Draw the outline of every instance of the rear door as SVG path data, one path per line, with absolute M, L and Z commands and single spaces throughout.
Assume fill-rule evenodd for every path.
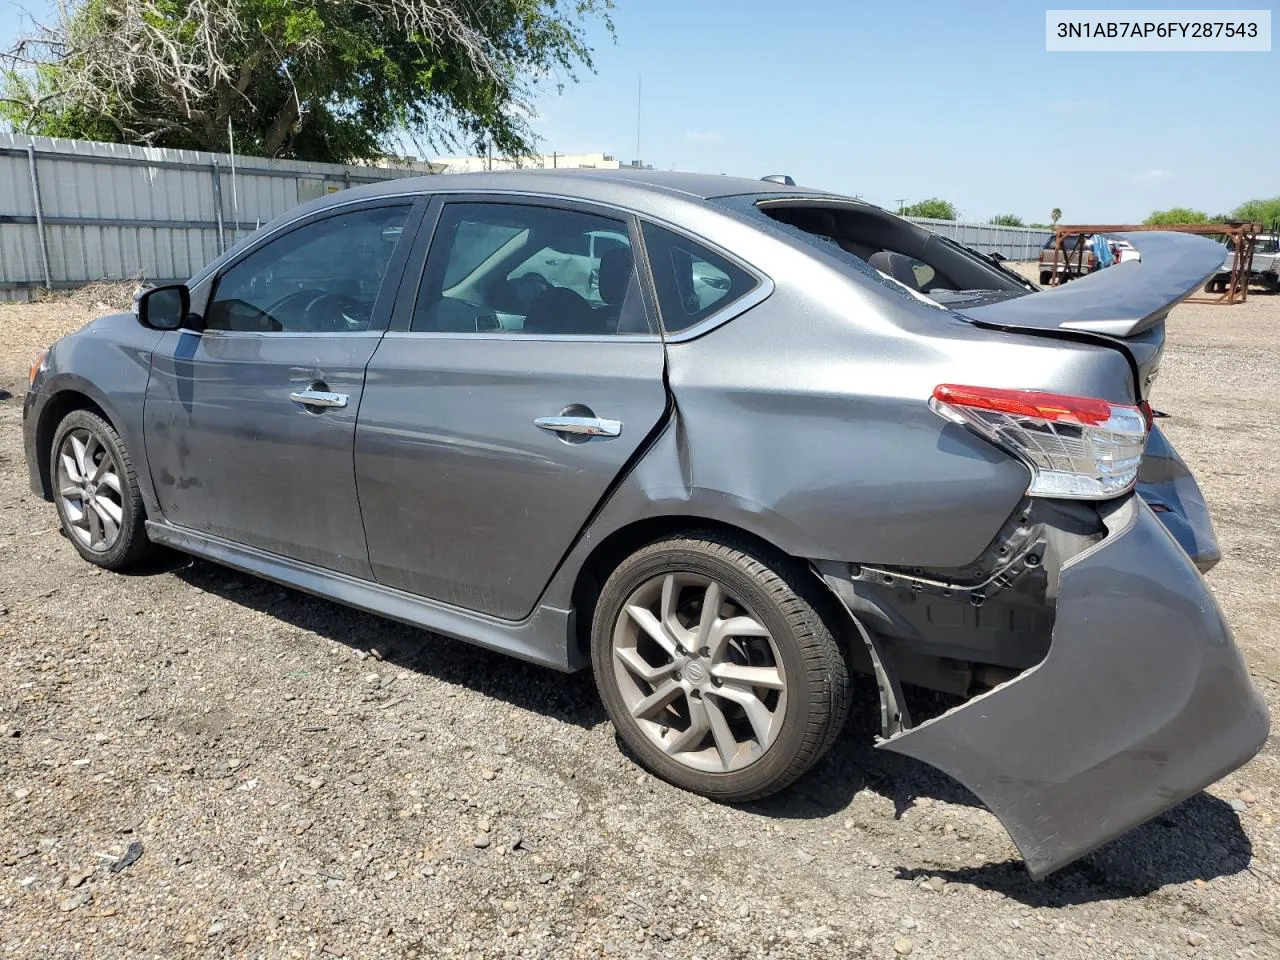
M 436 222 L 428 253 L 425 240 L 409 264 L 391 328 L 370 362 L 356 438 L 356 475 L 372 568 L 379 583 L 511 621 L 528 615 L 556 567 L 612 483 L 663 418 L 667 407 L 663 347 L 654 313 L 641 289 L 634 258 L 615 249 L 605 258 L 571 274 L 536 275 L 529 265 L 562 259 L 565 251 L 592 251 L 589 236 L 604 231 L 624 239 L 628 250 L 637 250 L 635 222 L 625 213 L 566 202 L 456 197 L 427 215 Z
M 203 312 L 203 330 L 166 333 L 154 352 L 144 412 L 145 440 L 152 477 L 164 518 L 173 524 L 358 577 L 371 578 L 352 467 L 355 427 L 368 362 L 385 330 L 415 222 L 413 200 L 399 198 L 348 206 L 305 220 L 250 249 L 219 272 Z

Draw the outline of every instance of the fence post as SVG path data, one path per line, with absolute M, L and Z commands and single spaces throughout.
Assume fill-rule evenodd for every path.
M 34 207 L 45 286 L 46 291 L 50 290 L 52 282 L 46 235 L 43 216 L 42 201 L 37 170 L 34 144 L 28 143 L 27 148 L 29 163 L 30 181 L 33 195 Z
M 211 161 L 212 186 L 220 254 L 226 252 L 223 217 L 220 175 L 216 159 Z

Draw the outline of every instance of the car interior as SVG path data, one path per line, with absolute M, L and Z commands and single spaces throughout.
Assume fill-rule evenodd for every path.
M 599 236 L 602 219 L 565 211 L 546 210 L 544 215 L 530 215 L 529 208 L 504 223 L 499 212 L 489 225 L 445 214 L 434 242 L 410 327 L 415 332 L 491 332 L 567 335 L 644 334 L 653 333 L 641 298 L 632 251 L 624 233 L 610 232 L 611 243 L 601 244 L 592 239 Z
M 773 219 L 834 244 L 890 279 L 937 302 L 949 302 L 956 299 L 951 295 L 966 291 L 1015 291 L 1019 294 L 1029 292 L 1027 283 L 984 257 L 906 220 L 869 205 L 815 201 L 804 202 L 762 203 L 758 209 Z
M 401 234 L 407 207 L 390 206 L 364 210 L 312 223 L 270 242 L 234 265 L 219 279 L 204 317 L 204 328 L 211 331 L 320 333 L 361 331 L 368 329 L 384 272 Z

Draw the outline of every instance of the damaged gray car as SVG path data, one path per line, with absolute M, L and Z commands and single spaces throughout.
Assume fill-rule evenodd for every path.
M 1202 575 L 1220 555 L 1198 484 L 1153 421 L 1148 399 L 1160 365 L 1166 313 L 1219 268 L 1221 247 L 1193 235 L 1138 234 L 1142 258 L 1045 292 L 991 261 L 869 204 L 784 183 L 678 174 L 556 171 L 394 180 L 309 202 L 247 238 L 185 284 L 147 290 L 131 315 L 106 316 L 58 342 L 34 364 L 23 417 L 32 489 L 55 503 L 69 543 L 90 563 L 121 570 L 158 544 L 562 671 L 592 667 L 609 719 L 640 763 L 669 782 L 722 801 L 749 801 L 788 786 L 820 758 L 842 729 L 856 670 L 876 677 L 883 730 L 877 746 L 930 763 L 968 787 L 1006 825 L 1033 876 L 1041 877 L 1186 798 L 1249 760 L 1268 736 L 1268 715 Z M 914 723 L 902 695 L 906 684 L 954 694 L 955 707 Z

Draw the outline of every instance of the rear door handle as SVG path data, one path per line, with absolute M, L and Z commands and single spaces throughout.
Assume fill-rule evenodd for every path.
M 291 400 L 309 407 L 324 408 L 341 408 L 346 407 L 349 397 L 345 394 L 318 390 L 308 389 L 301 391 L 293 392 L 288 395 Z
M 594 437 L 614 438 L 620 436 L 622 428 L 622 421 L 593 417 L 569 416 L 538 417 L 533 423 L 539 428 L 553 433 L 579 435 Z

